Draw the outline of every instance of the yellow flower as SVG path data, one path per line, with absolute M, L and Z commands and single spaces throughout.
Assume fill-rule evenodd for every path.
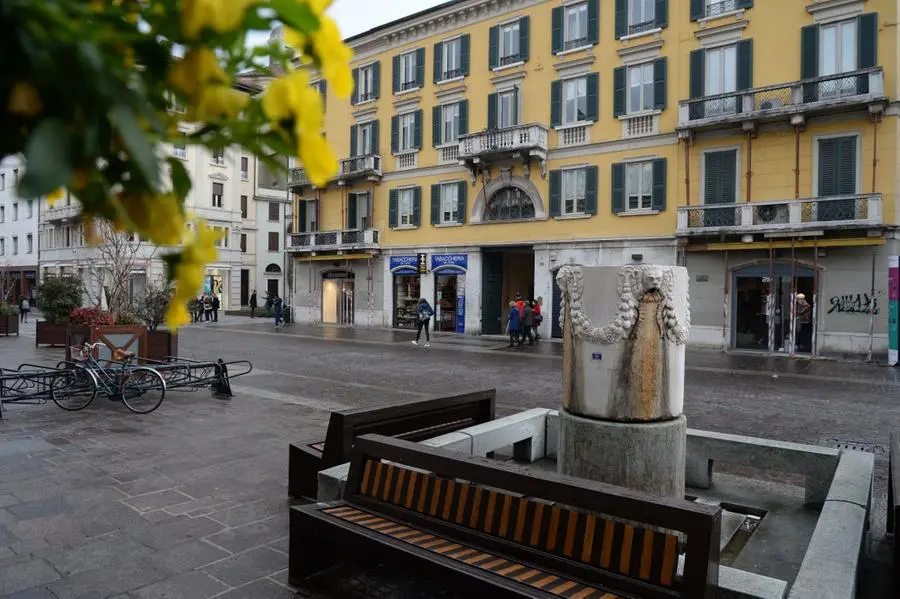
M 187 300 L 179 297 L 173 297 L 167 310 L 167 325 L 174 330 L 183 325 L 190 323 L 190 316 L 186 304 L 193 294 L 187 296 Z
M 249 95 L 225 85 L 211 85 L 201 91 L 199 100 L 196 107 L 196 116 L 203 121 L 211 118 L 224 117 L 233 118 L 243 110 L 250 102 Z
M 305 46 L 307 39 L 304 34 L 290 27 L 285 26 L 283 31 L 284 41 L 288 45 L 300 51 Z
M 90 245 L 97 245 L 101 242 L 101 238 L 97 233 L 93 216 L 85 216 L 84 221 L 84 233 L 86 242 Z
M 203 284 L 206 264 L 214 260 L 217 256 L 216 241 L 221 237 L 221 233 L 209 227 L 204 222 L 198 221 L 181 254 L 181 260 L 175 267 L 173 275 L 176 282 L 175 291 L 167 312 L 167 325 L 174 330 L 180 326 L 189 322 L 189 315 L 186 308 L 186 304 Z
M 31 117 L 38 115 L 43 110 L 43 106 L 37 91 L 30 83 L 19 81 L 14 84 L 8 102 L 8 109 L 10 113 Z
M 154 196 L 121 196 L 121 205 L 125 213 L 138 230 L 142 236 L 160 245 L 176 245 L 181 242 L 182 232 L 184 228 L 184 216 L 181 202 L 173 193 Z
M 55 205 L 56 201 L 62 200 L 65 196 L 65 188 L 61 187 L 47 195 L 48 202 L 51 208 Z
M 320 19 L 320 28 L 311 35 L 313 49 L 321 62 L 323 75 L 331 83 L 334 93 L 339 97 L 348 97 L 352 91 L 352 77 L 349 64 L 353 56 L 352 50 L 344 44 L 336 24 L 331 18 L 323 15 Z
M 203 29 L 209 27 L 221 34 L 230 32 L 240 26 L 249 7 L 258 0 L 227 0 L 223 2 L 219 0 L 183 0 L 183 5 L 181 18 L 183 32 L 188 39 L 195 39 Z
M 220 65 L 216 55 L 210 50 L 206 48 L 196 48 L 189 51 L 187 55 L 173 66 L 169 74 L 169 83 L 189 96 L 193 97 L 206 85 L 210 83 L 228 83 L 229 79 Z
M 291 118 L 294 111 L 294 88 L 293 77 L 306 77 L 308 83 L 308 77 L 304 71 L 293 71 L 289 74 L 272 80 L 266 89 L 261 100 L 261 105 L 264 113 L 269 120 L 275 122 Z M 300 75 L 293 75 L 298 72 Z
M 306 173 L 313 185 L 320 187 L 325 187 L 327 181 L 337 173 L 338 167 L 337 159 L 332 150 L 322 135 L 318 133 L 304 133 L 299 140 L 299 157 L 302 162 Z

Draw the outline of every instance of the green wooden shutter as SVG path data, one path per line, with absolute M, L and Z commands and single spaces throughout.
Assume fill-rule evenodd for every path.
M 818 140 L 819 159 L 818 172 L 818 197 L 824 197 L 837 195 L 837 161 L 836 138 Z
M 457 222 L 462 223 L 466 223 L 467 205 L 467 185 L 465 181 L 459 181 L 457 184 L 458 188 L 457 195 L 457 209 L 458 215 Z
M 585 168 L 585 214 L 593 215 L 597 214 L 598 166 L 590 166 Z
M 392 88 L 394 94 L 398 93 L 400 89 L 401 78 L 400 65 L 401 60 L 399 55 L 393 57 L 392 64 L 392 81 L 393 85 Z
M 371 146 L 373 154 L 380 154 L 379 121 L 376 120 L 371 123 Z
M 594 122 L 599 120 L 599 73 L 589 73 L 586 78 L 586 120 Z
M 394 228 L 398 226 L 398 190 L 392 188 L 389 192 L 389 227 Z
M 417 87 L 422 88 L 425 84 L 425 48 L 418 48 L 416 51 L 416 75 Z
M 857 16 L 858 44 L 858 68 L 862 69 L 877 66 L 877 13 L 867 13 Z
M 435 106 L 432 110 L 432 121 L 433 127 L 432 134 L 432 141 L 434 147 L 441 145 L 442 128 L 441 125 L 441 106 Z
M 561 170 L 551 170 L 549 176 L 550 199 L 549 216 L 552 217 L 557 217 L 561 215 Z
M 614 214 L 625 212 L 625 163 L 613 163 L 611 173 L 611 209 Z
M 654 61 L 654 108 L 657 110 L 665 110 L 667 101 L 667 58 L 663 57 Z
M 431 221 L 432 225 L 440 224 L 441 220 L 440 216 L 441 208 L 441 184 L 433 184 L 431 187 Z
M 722 157 L 721 162 L 721 175 L 720 188 L 722 192 L 721 203 L 725 203 L 732 204 L 736 202 L 737 169 L 737 151 L 735 150 L 721 152 Z
M 718 204 L 722 194 L 721 186 L 722 152 L 708 152 L 704 154 L 704 187 L 703 204 Z
M 348 194 L 347 205 L 347 214 L 348 216 L 347 229 L 357 229 L 357 198 L 356 194 Z
M 557 54 L 563 51 L 564 47 L 563 36 L 563 7 L 556 7 L 552 9 L 551 18 L 551 50 L 553 54 Z
M 373 88 L 372 93 L 375 99 L 380 98 L 380 61 L 376 62 L 372 65 L 373 71 Z
M 690 0 L 690 19 L 693 21 L 697 21 L 705 16 L 705 0 Z
M 666 28 L 668 24 L 668 0 L 655 0 L 655 26 L 661 28 Z
M 801 28 L 801 58 L 800 73 L 801 79 L 811 79 L 818 76 L 818 71 L 819 55 L 818 51 L 819 41 L 819 25 L 809 25 Z M 811 83 L 803 85 L 803 102 L 811 102 L 816 100 L 818 96 L 818 84 Z
M 470 71 L 470 34 L 465 34 L 461 36 L 460 47 L 460 66 L 463 76 L 468 76 Z
M 666 207 L 667 175 L 667 164 L 665 158 L 661 158 L 652 160 L 652 178 L 653 182 L 652 193 L 652 210 L 664 211 Z
M 422 149 L 422 135 L 423 115 L 423 111 L 424 110 L 420 109 L 415 112 L 414 121 L 414 149 Z
M 562 80 L 556 80 L 551 83 L 551 97 L 550 101 L 551 113 L 551 126 L 556 127 L 561 125 L 561 106 L 562 84 Z
M 391 117 L 391 153 L 396 154 L 399 150 L 399 115 L 395 115 Z
M 738 91 L 744 91 L 752 88 L 753 80 L 753 48 L 752 39 L 739 40 L 736 45 L 736 83 Z
M 692 100 L 702 98 L 705 93 L 705 50 L 700 49 L 690 52 L 689 96 Z M 701 102 L 691 102 L 689 105 L 689 118 L 694 119 L 703 118 L 704 112 L 704 104 Z
M 857 161 L 856 157 L 857 149 L 857 138 L 854 136 L 848 136 L 837 139 L 838 160 L 837 164 L 838 180 L 838 193 L 841 195 L 853 195 L 857 193 Z
M 468 100 L 463 100 L 459 102 L 459 134 L 463 135 L 468 133 Z
M 520 98 L 519 94 L 520 92 L 519 88 L 515 88 L 513 92 L 513 124 L 517 125 L 520 123 L 519 108 L 520 102 Z
M 618 117 L 626 114 L 626 67 L 615 67 L 613 74 L 613 84 L 614 98 L 613 100 L 614 116 Z
M 358 138 L 358 125 L 352 125 L 350 128 L 350 157 L 354 157 L 357 156 Z
M 413 226 L 420 226 L 421 222 L 421 205 L 422 187 L 415 187 L 413 190 Z
M 351 104 L 356 105 L 358 102 L 359 74 L 359 68 L 355 68 L 352 70 L 353 84 L 353 91 L 351 95 Z
M 519 19 L 519 34 L 520 50 L 519 55 L 521 61 L 526 62 L 529 60 L 529 47 L 530 33 L 529 29 L 530 19 L 528 16 L 524 16 Z
M 489 34 L 489 68 L 492 69 L 499 67 L 499 26 L 490 27 Z
M 599 0 L 588 0 L 588 9 L 587 28 L 588 40 L 590 44 L 594 45 L 599 43 L 600 33 L 599 8 Z
M 736 5 L 737 9 L 748 9 L 753 7 L 753 0 L 737 0 Z
M 443 79 L 443 68 L 442 61 L 443 57 L 442 46 L 443 45 L 440 41 L 439 43 L 434 44 L 433 67 L 433 81 L 436 83 Z
M 494 93 L 492 94 L 488 94 L 487 127 L 489 129 L 496 129 L 497 125 L 498 93 Z
M 298 224 L 299 228 L 298 232 L 303 233 L 307 232 L 307 204 L 305 200 L 299 200 L 298 203 Z
M 627 4 L 628 0 L 615 0 L 615 35 L 616 39 L 626 36 L 628 31 L 628 9 Z

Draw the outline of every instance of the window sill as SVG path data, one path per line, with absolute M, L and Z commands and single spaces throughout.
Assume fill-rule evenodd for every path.
M 696 23 L 702 27 L 705 27 L 709 23 L 714 21 L 731 17 L 740 18 L 744 13 L 745 9 L 741 8 L 711 16 L 706 16 L 697 20 Z
M 526 62 L 521 60 L 516 62 L 501 66 L 495 67 L 492 69 L 492 72 L 498 72 L 510 69 L 524 65 Z
M 433 225 L 434 227 L 439 228 L 447 228 L 458 227 L 463 226 L 464 223 L 456 222 L 451 222 L 447 223 L 438 223 Z
M 620 115 L 616 118 L 621 121 L 625 121 L 638 118 L 656 116 L 660 115 L 663 111 L 656 109 L 652 110 Z
M 623 36 L 619 38 L 619 41 L 627 41 L 644 37 L 655 35 L 662 32 L 662 28 L 658 27 L 649 30 Z
M 224 168 L 227 166 L 223 163 L 210 162 L 210 166 L 212 166 L 220 168 Z
M 367 105 L 368 104 L 372 104 L 376 102 L 378 98 L 374 98 L 358 102 L 355 104 L 353 104 L 354 107 L 358 107 Z
M 465 75 L 461 75 L 461 76 L 454 77 L 449 79 L 444 79 L 436 82 L 436 85 L 443 85 L 447 84 L 461 81 L 465 79 Z
M 413 94 L 419 92 L 421 89 L 421 87 L 413 87 L 415 88 L 411 88 L 403 90 L 398 91 L 393 93 L 394 96 L 401 96 L 409 94 Z
M 241 180 L 244 181 L 249 181 L 249 176 L 245 174 L 242 174 L 241 176 Z
M 627 210 L 616 214 L 621 217 L 627 217 L 644 216 L 661 214 L 659 210 L 647 209 L 645 210 Z
M 400 225 L 398 226 L 392 227 L 392 230 L 398 231 L 403 230 L 414 230 L 419 228 L 418 226 L 414 225 Z
M 589 127 L 594 125 L 595 121 L 579 121 L 579 122 L 564 124 L 552 128 L 557 131 L 582 127 Z
M 561 51 L 555 54 L 555 56 L 560 57 L 580 52 L 591 49 L 595 44 L 590 43 L 585 45 L 580 46 L 566 50 Z
M 561 215 L 553 217 L 556 220 L 573 220 L 588 219 L 592 217 L 593 215 L 585 213 L 577 213 L 571 214 Z

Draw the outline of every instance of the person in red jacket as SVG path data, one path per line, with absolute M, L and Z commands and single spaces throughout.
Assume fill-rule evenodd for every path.
M 538 297 L 533 301 L 533 305 L 534 339 L 536 340 L 540 339 L 539 330 L 542 320 L 542 315 L 541 308 L 543 300 L 542 297 Z

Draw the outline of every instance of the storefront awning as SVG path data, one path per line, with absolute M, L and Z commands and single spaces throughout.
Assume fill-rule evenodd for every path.
M 336 261 L 338 262 L 348 260 L 364 260 L 374 258 L 374 255 L 370 254 L 347 254 L 343 255 L 323 255 L 299 257 L 295 258 L 296 261 L 301 262 L 328 261 Z
M 751 242 L 753 243 L 732 242 L 689 245 L 685 246 L 685 251 L 693 252 L 702 251 L 720 251 L 751 250 L 755 251 L 773 249 L 844 247 L 879 246 L 886 244 L 883 237 L 872 238 L 821 239 L 815 240 L 806 239 L 794 241 L 786 240 Z
M 459 266 L 453 265 L 444 265 L 433 268 L 433 273 L 444 276 L 451 275 L 465 275 L 467 271 Z

